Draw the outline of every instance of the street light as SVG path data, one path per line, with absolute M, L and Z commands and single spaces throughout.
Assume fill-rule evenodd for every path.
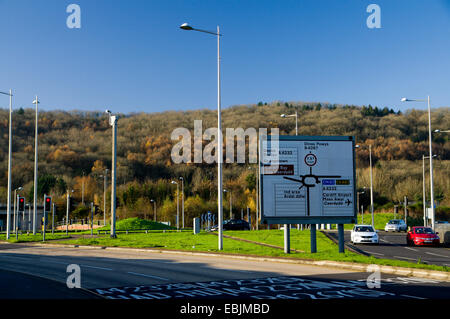
M 430 157 L 428 156 L 422 155 L 423 176 L 423 210 L 424 226 L 427 226 L 426 209 L 426 194 L 425 177 L 425 159 L 427 159 Z M 433 155 L 433 158 L 437 157 L 437 155 Z
M 31 103 L 35 104 L 35 152 L 34 173 L 34 183 L 33 204 L 33 235 L 36 235 L 37 227 L 37 203 L 38 171 L 38 104 L 40 103 L 38 99 L 38 96 L 36 96 L 35 100 Z
M 154 219 L 155 223 L 157 221 L 156 206 L 156 201 L 153 199 L 151 199 L 150 202 L 154 204 Z
M 358 213 L 360 211 L 359 202 L 360 202 L 359 199 L 359 195 L 361 195 L 365 193 L 365 191 L 361 191 L 363 192 L 357 192 L 357 209 Z M 363 220 L 363 212 L 361 212 L 362 214 L 362 222 Z M 367 187 L 363 187 L 363 190 L 367 189 L 365 188 Z
M 369 144 L 369 155 L 370 173 L 370 192 L 371 208 L 372 226 L 373 228 L 374 226 L 374 209 L 373 190 L 373 182 L 372 163 L 372 157 L 371 144 Z M 361 146 L 359 145 L 355 145 L 355 148 L 361 148 Z
M 7 224 L 6 239 L 8 240 L 10 237 L 10 217 L 11 211 L 10 213 L 11 199 L 11 180 L 12 182 L 11 176 L 12 154 L 12 99 L 13 93 L 12 95 L 12 90 L 9 90 L 9 93 L 4 92 L 0 92 L 0 94 L 7 95 L 8 95 L 10 99 L 9 108 L 9 137 L 8 160 L 8 176 L 7 199 Z
M 75 191 L 73 190 L 72 189 L 69 193 L 69 190 L 67 190 L 67 198 L 66 215 L 66 235 L 68 235 L 68 230 L 69 218 L 70 202 L 70 193 L 72 193 Z
M 18 209 L 15 208 L 18 206 L 17 196 L 18 198 L 17 191 L 23 190 L 23 187 L 19 187 L 14 190 L 14 216 L 13 220 L 14 226 L 14 231 L 16 235 L 16 241 L 18 238 L 17 224 L 18 216 Z M 16 219 L 16 214 L 17 214 L 17 218 Z M 17 201 L 17 206 L 16 204 Z M 17 209 L 17 213 L 16 212 Z
M 450 133 L 450 130 L 446 130 L 442 131 L 442 130 L 437 129 L 433 131 L 435 132 L 433 133 Z
M 291 117 L 295 117 L 296 121 L 296 137 L 298 134 L 298 114 L 296 110 L 295 114 L 288 115 L 284 114 L 281 114 L 281 117 L 284 118 Z
M 433 176 L 433 167 L 432 140 L 431 118 L 430 96 L 428 96 L 426 100 L 401 98 L 401 102 L 427 102 L 428 108 L 428 113 L 429 145 L 429 149 L 430 171 L 430 191 L 431 209 L 432 229 L 434 230 L 435 219 L 434 200 Z
M 220 35 L 221 37 L 219 26 L 217 26 L 217 32 L 213 32 L 194 28 L 187 23 L 183 23 L 180 27 L 181 29 L 191 31 L 197 31 L 210 34 L 217 36 L 217 98 L 218 120 L 218 146 L 217 150 L 218 176 L 218 249 L 223 251 L 223 219 L 222 196 L 223 183 L 222 178 L 222 162 L 223 158 L 222 151 L 222 138 L 221 115 L 221 93 L 220 70 Z
M 185 226 L 184 211 L 184 179 L 183 177 L 179 177 L 180 181 L 181 179 L 182 185 L 182 228 L 183 230 Z
M 116 159 L 117 155 L 116 151 L 117 145 L 117 117 L 112 114 L 110 110 L 106 110 L 105 113 L 107 113 L 109 117 L 109 123 L 112 127 L 112 155 L 111 176 L 112 180 L 111 193 L 111 231 L 110 238 L 116 238 L 116 226 L 115 228 L 116 222 Z
M 179 230 L 179 186 L 178 182 L 174 181 L 171 181 L 171 184 L 176 184 L 177 186 L 177 196 L 176 194 L 177 198 L 177 216 L 176 220 L 177 230 Z

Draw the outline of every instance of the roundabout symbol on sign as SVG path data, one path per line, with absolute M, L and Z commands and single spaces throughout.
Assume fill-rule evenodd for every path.
M 311 154 L 306 155 L 304 160 L 306 164 L 307 165 L 311 167 L 315 165 L 316 165 L 317 161 L 317 157 L 313 154 L 309 153 Z

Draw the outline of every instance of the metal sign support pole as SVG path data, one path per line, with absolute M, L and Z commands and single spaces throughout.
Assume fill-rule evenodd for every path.
M 316 253 L 317 251 L 316 234 L 316 224 L 311 224 L 310 234 L 311 236 L 310 240 L 311 242 L 311 253 Z
M 343 253 L 345 252 L 344 241 L 344 225 L 342 224 L 338 224 L 338 228 L 339 246 L 339 253 Z
M 42 233 L 43 237 L 43 241 L 45 241 L 46 225 L 46 209 L 45 211 L 46 205 L 46 201 L 47 195 L 44 195 L 43 216 L 44 214 L 43 219 L 43 228 Z
M 55 208 L 55 203 L 53 203 L 53 207 L 51 208 L 53 208 L 52 217 L 52 234 L 54 234 L 54 224 Z
M 21 196 L 17 195 L 17 205 L 16 209 L 17 209 L 17 215 L 16 213 L 15 211 L 14 221 L 14 225 L 16 237 L 16 240 L 18 240 L 18 226 L 19 210 L 19 197 Z M 16 219 L 16 214 L 17 216 L 17 217 Z
M 94 210 L 94 206 L 92 202 L 91 203 L 91 238 L 93 235 L 93 220 L 94 214 L 93 216 Z
M 284 233 L 284 251 L 286 254 L 290 254 L 290 226 L 289 224 L 285 224 Z

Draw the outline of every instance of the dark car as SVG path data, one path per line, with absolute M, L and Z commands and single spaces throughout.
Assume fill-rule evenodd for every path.
M 238 219 L 232 219 L 230 220 L 225 220 L 223 223 L 223 230 L 250 230 L 250 226 L 248 222 L 244 220 Z M 216 225 L 211 228 L 212 231 L 217 231 L 218 229 L 218 225 Z

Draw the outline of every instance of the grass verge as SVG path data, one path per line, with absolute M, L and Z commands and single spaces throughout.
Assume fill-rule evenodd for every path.
M 108 236 L 98 236 L 94 238 L 80 238 L 59 242 L 65 244 L 80 245 L 146 248 L 158 248 L 168 250 L 198 251 L 276 257 L 285 257 L 312 260 L 326 260 L 395 266 L 443 271 L 450 271 L 448 267 L 394 260 L 363 256 L 346 250 L 342 255 L 338 251 L 338 247 L 322 233 L 317 232 L 317 253 L 313 254 L 309 253 L 310 249 L 310 231 L 301 231 L 291 230 L 291 248 L 303 251 L 306 253 L 297 253 L 285 254 L 283 250 L 235 240 L 228 238 L 223 238 L 223 251 L 217 250 L 218 237 L 204 232 L 195 235 L 191 232 L 159 233 L 118 235 L 117 239 L 113 239 Z M 277 230 L 260 230 L 258 231 L 227 231 L 223 234 L 283 247 L 283 231 Z
M 18 239 L 17 241 L 16 239 L 16 235 L 11 233 L 9 241 L 7 242 L 14 243 L 33 242 L 37 242 L 42 241 L 42 234 L 38 234 L 34 235 L 30 234 L 29 235 L 25 234 L 19 234 Z M 45 235 L 45 240 L 48 241 L 63 239 L 68 239 L 71 237 L 64 234 L 54 234 L 52 235 L 51 233 Z M 0 240 L 2 240 L 6 241 L 6 235 L 4 234 L 0 234 Z

